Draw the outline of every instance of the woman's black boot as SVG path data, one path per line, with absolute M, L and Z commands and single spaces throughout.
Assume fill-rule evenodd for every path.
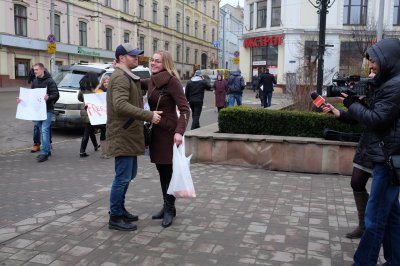
M 166 228 L 172 225 L 173 219 L 175 216 L 174 217 L 175 201 L 175 197 L 167 194 L 164 206 L 164 215 L 162 223 L 162 227 Z M 175 210 L 175 214 L 176 216 L 176 212 Z

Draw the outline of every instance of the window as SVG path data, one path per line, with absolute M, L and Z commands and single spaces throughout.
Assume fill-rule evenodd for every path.
M 206 33 L 206 24 L 203 24 L 203 40 L 207 41 L 206 40 L 206 36 L 207 38 Z
M 14 15 L 15 31 L 15 35 L 18 35 L 27 36 L 27 11 L 25 6 L 19 5 L 15 4 L 17 5 L 14 5 Z
M 165 42 L 164 45 L 164 50 L 167 51 L 169 50 L 169 42 Z
M 138 17 L 142 19 L 144 18 L 144 0 L 138 0 Z
M 195 4 L 195 9 L 198 10 L 198 0 L 194 0 Z
M 186 34 L 188 34 L 189 36 L 190 30 L 190 17 L 187 17 L 186 20 Z
M 83 46 L 87 46 L 87 23 L 80 21 L 79 24 L 79 45 Z
M 178 45 L 176 47 L 176 61 L 179 62 L 180 62 L 181 58 L 180 57 L 180 51 L 181 47 L 182 46 Z
M 60 15 L 55 14 L 54 19 L 54 34 L 56 38 L 56 41 L 59 42 L 61 41 L 60 30 Z
M 158 52 L 158 39 L 153 39 L 153 52 L 154 54 L 157 50 Z
M 203 13 L 206 13 L 207 11 L 206 0 L 203 0 Z
M 398 0 L 394 0 L 393 17 L 393 25 L 400 26 L 400 18 L 399 14 L 400 8 L 399 10 L 400 1 Z
M 215 19 L 215 10 L 216 12 L 215 6 L 212 6 L 212 18 Z
M 130 41 L 130 34 L 127 32 L 125 32 L 124 35 L 124 43 L 129 43 Z
M 266 27 L 267 11 L 267 1 L 264 0 L 264 1 L 257 2 L 257 28 Z
M 278 62 L 278 46 L 267 45 L 269 46 L 258 47 L 254 47 L 253 50 L 253 61 L 266 61 L 267 66 L 277 66 Z
M 358 52 L 356 51 L 359 51 L 359 46 L 360 44 L 356 42 L 341 42 L 340 49 L 340 64 L 339 70 L 340 74 L 349 75 L 359 74 L 362 68 L 363 56 Z
M 157 24 L 157 2 L 153 1 L 153 5 L 151 6 L 153 6 L 152 13 L 152 22 L 156 24 Z
M 15 58 L 15 77 L 18 78 L 24 78 L 28 77 L 28 74 L 30 70 L 30 60 L 25 59 L 21 59 Z
M 166 7 L 164 9 L 164 26 L 167 27 L 168 27 L 169 23 L 168 24 L 169 20 L 169 9 L 170 8 Z
M 281 0 L 272 0 L 271 5 L 271 26 L 280 26 L 281 18 Z
M 254 3 L 251 3 L 249 9 L 250 9 L 250 13 L 249 20 L 250 18 L 249 25 L 249 29 L 252 30 L 253 28 L 254 11 Z
M 176 18 L 176 29 L 179 33 L 180 31 L 180 13 L 177 13 Z
M 367 12 L 368 0 L 344 0 L 344 1 L 343 24 L 348 25 L 365 25 L 367 20 Z
M 195 21 L 195 37 L 198 37 L 198 21 Z
M 197 61 L 198 57 L 198 51 L 196 48 L 194 55 L 194 60 L 195 62 L 193 63 L 197 64 L 198 59 Z
M 123 12 L 128 13 L 129 13 L 129 0 L 123 0 Z
M 106 50 L 112 50 L 112 29 L 110 28 L 106 28 Z
M 111 7 L 111 0 L 104 0 L 104 5 L 110 7 Z
M 213 44 L 215 40 L 215 30 L 213 27 L 211 35 L 211 40 Z
M 145 42 L 145 38 L 144 36 L 140 36 L 139 39 L 139 49 L 144 51 L 145 49 L 145 44 L 144 46 Z
M 191 48 L 186 48 L 186 54 L 185 58 L 186 58 L 185 62 L 188 63 L 189 63 L 190 49 Z

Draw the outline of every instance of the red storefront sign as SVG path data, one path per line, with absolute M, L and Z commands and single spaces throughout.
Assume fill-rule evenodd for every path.
M 273 46 L 280 45 L 282 44 L 282 40 L 283 36 L 281 33 L 281 35 L 271 36 L 261 36 L 250 38 L 244 40 L 244 48 L 253 47 L 259 47 L 266 46 L 269 44 Z

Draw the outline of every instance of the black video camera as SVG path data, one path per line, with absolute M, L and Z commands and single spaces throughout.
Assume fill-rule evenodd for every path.
M 335 97 L 342 96 L 341 93 L 344 93 L 350 96 L 356 95 L 359 96 L 366 96 L 369 85 L 373 84 L 373 78 L 366 78 L 354 75 L 353 76 L 333 78 L 332 81 L 334 84 L 327 87 L 327 92 L 326 97 Z

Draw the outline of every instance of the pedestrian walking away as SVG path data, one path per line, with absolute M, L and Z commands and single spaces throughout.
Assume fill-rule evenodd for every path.
M 115 157 L 115 176 L 111 188 L 110 194 L 109 229 L 125 231 L 132 231 L 137 229 L 137 225 L 130 223 L 138 220 L 138 216 L 127 211 L 125 207 L 125 196 L 131 181 L 135 178 L 137 171 L 137 156 L 144 154 L 144 145 L 143 124 L 145 120 L 157 125 L 161 119 L 161 111 L 147 111 L 143 109 L 143 95 L 140 84 L 140 78 L 131 72 L 132 69 L 138 66 L 138 56 L 144 53 L 142 50 L 136 49 L 130 43 L 125 43 L 118 46 L 115 53 L 116 63 L 115 70 L 110 79 L 107 94 L 107 111 L 106 138 L 109 144 L 108 153 L 110 156 Z
M 238 71 L 232 71 L 228 80 L 228 106 L 232 107 L 235 105 L 235 101 L 238 106 L 242 106 L 242 99 L 243 91 L 245 87 L 244 79 L 241 75 L 241 70 L 236 70 Z
M 274 90 L 274 84 L 278 84 L 274 76 L 270 73 L 268 68 L 266 68 L 264 73 L 260 75 L 257 87 L 259 88 L 263 86 L 262 92 L 263 96 L 262 97 L 263 107 L 266 108 L 271 106 L 272 104 L 272 94 Z
M 95 133 L 95 127 L 91 125 L 88 115 L 87 111 L 87 107 L 86 102 L 82 107 L 80 112 L 82 119 L 84 123 L 84 131 L 81 142 L 80 153 L 80 157 L 86 157 L 90 155 L 86 153 L 87 145 L 90 137 L 95 151 L 97 151 L 100 147 L 97 141 Z M 93 72 L 88 72 L 79 82 L 80 86 L 80 90 L 78 94 L 78 99 L 80 102 L 84 102 L 84 94 L 93 94 L 99 83 L 97 74 Z
M 202 75 L 194 75 L 191 79 L 187 84 L 185 88 L 185 95 L 190 106 L 192 113 L 192 121 L 191 130 L 195 129 L 200 127 L 200 118 L 202 110 L 203 103 L 205 90 L 210 89 L 210 85 L 207 82 Z
M 159 175 L 162 193 L 164 202 L 163 207 L 158 213 L 152 216 L 152 219 L 162 219 L 162 227 L 168 227 L 172 224 L 173 219 L 176 215 L 175 196 L 167 194 L 172 175 L 172 169 L 173 145 L 182 145 L 184 133 L 186 129 L 190 114 L 190 109 L 181 84 L 178 73 L 174 65 L 172 57 L 170 53 L 166 51 L 157 51 L 154 54 L 150 64 L 152 74 L 151 78 L 142 81 L 144 89 L 147 89 L 148 97 L 148 102 L 151 110 L 162 110 L 162 118 L 159 124 L 153 126 L 152 136 L 152 140 L 150 144 L 150 154 L 151 162 L 156 164 Z M 176 107 L 177 107 L 181 116 L 177 116 Z
M 387 163 L 389 156 L 400 154 L 400 115 L 400 41 L 396 39 L 384 39 L 367 49 L 366 58 L 369 62 L 369 69 L 375 73 L 373 80 L 375 89 L 370 106 L 359 102 L 359 97 L 355 95 L 349 96 L 345 94 L 340 98 L 352 117 L 366 126 L 363 134 L 368 138 L 368 146 L 365 151 L 365 158 L 372 162 L 373 168 L 371 188 L 365 214 L 365 229 L 353 258 L 353 265 L 360 266 L 376 265 L 379 255 L 381 246 L 383 243 L 383 256 L 386 261 L 385 265 L 400 265 L 400 219 L 399 186 L 391 181 L 391 168 Z

